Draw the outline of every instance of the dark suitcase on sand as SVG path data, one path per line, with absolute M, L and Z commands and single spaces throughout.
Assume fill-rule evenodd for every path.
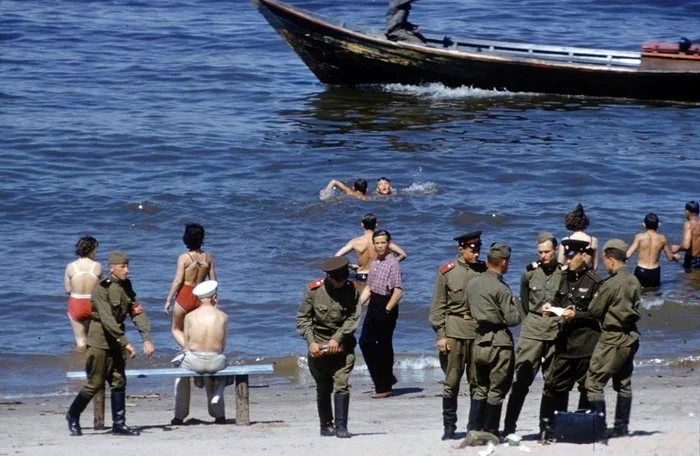
M 590 443 L 605 440 L 606 428 L 604 415 L 590 410 L 579 410 L 574 412 L 555 412 L 554 421 L 554 437 L 557 442 L 582 443 Z

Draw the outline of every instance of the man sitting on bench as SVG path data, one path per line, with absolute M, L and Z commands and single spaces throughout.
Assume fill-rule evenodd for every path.
M 212 279 L 201 283 L 194 288 L 193 293 L 199 300 L 199 307 L 186 315 L 184 322 L 184 357 L 181 362 L 180 367 L 199 373 L 214 373 L 226 367 L 226 359 L 223 353 L 226 345 L 228 325 L 228 318 L 226 314 L 216 308 L 218 283 Z M 206 391 L 209 414 L 214 417 L 216 424 L 226 424 L 223 389 L 226 385 L 226 377 L 215 378 L 207 377 L 202 380 Z M 175 417 L 171 420 L 171 425 L 181 425 L 189 413 L 191 382 L 189 378 L 178 378 L 175 385 Z

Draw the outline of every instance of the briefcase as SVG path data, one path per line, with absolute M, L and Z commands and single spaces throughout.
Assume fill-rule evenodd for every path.
M 554 437 L 557 442 L 580 443 L 591 443 L 604 440 L 606 439 L 606 431 L 605 418 L 603 414 L 594 412 L 590 410 L 578 410 L 574 412 L 555 412 L 554 421 Z

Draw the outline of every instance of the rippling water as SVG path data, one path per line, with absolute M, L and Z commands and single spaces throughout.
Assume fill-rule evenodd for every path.
M 90 233 L 100 240 L 100 261 L 113 249 L 124 249 L 132 258 L 132 280 L 151 318 L 158 358 L 148 363 L 163 365 L 175 350 L 167 319 L 160 311 L 174 272 L 184 223 L 196 220 L 207 228 L 206 246 L 216 257 L 223 308 L 232 315 L 228 352 L 232 358 L 303 356 L 305 345 L 294 333 L 294 316 L 305 283 L 319 275 L 316 265 L 359 232 L 359 218 L 372 210 L 410 256 L 403 264 L 406 287 L 395 346 L 415 369 L 435 365 L 415 356 L 433 356 L 433 334 L 426 322 L 436 267 L 455 256 L 454 235 L 481 228 L 486 243 L 504 239 L 514 247 L 513 266 L 506 278 L 516 291 L 521 270 L 535 258 L 534 235 L 545 228 L 564 236 L 563 215 L 581 201 L 591 219 L 590 232 L 604 241 L 614 235 L 630 240 L 647 212 L 656 211 L 671 242 L 680 242 L 684 203 L 698 195 L 700 106 L 461 89 L 393 85 L 362 89 L 324 88 L 247 1 L 66 1 L 59 4 L 3 0 L 0 26 L 0 136 L 2 233 L 8 262 L 0 327 L 0 370 L 0 394 L 31 388 L 50 392 L 67 386 L 60 377 L 67 366 L 79 366 L 81 361 L 70 353 L 73 341 L 65 309 L 61 275 L 79 236 Z M 642 41 L 673 42 L 696 31 L 700 2 L 636 1 L 430 1 L 416 2 L 411 18 L 427 32 L 529 42 L 636 50 Z M 640 361 L 650 363 L 694 362 L 699 354 L 700 278 L 664 262 L 660 295 L 647 297 Z M 361 202 L 338 197 L 321 200 L 318 193 L 330 179 L 374 178 L 389 175 L 398 191 L 394 197 Z M 382 28 L 386 1 L 339 2 L 298 0 L 293 4 L 330 17 Z

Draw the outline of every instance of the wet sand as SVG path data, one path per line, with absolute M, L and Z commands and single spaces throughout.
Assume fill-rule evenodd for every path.
M 460 440 L 441 442 L 441 384 L 433 381 L 422 384 L 405 384 L 400 380 L 394 398 L 374 400 L 369 397 L 370 385 L 359 376 L 354 379 L 350 407 L 349 428 L 354 437 L 345 440 L 319 436 L 313 385 L 306 383 L 269 386 L 264 378 L 251 378 L 250 405 L 252 425 L 247 427 L 234 425 L 233 389 L 226 392 L 228 425 L 215 425 L 207 414 L 203 390 L 193 389 L 190 419 L 195 419 L 189 425 L 169 426 L 174 411 L 170 382 L 164 380 L 159 395 L 129 395 L 127 401 L 127 423 L 142 430 L 140 437 L 123 437 L 92 429 L 92 404 L 81 418 L 84 434 L 81 438 L 69 436 L 64 415 L 73 397 L 26 398 L 16 401 L 6 400 L 0 404 L 0 454 L 63 455 L 88 454 L 111 455 L 172 454 L 305 455 L 476 455 L 486 447 L 457 448 Z M 700 455 L 700 376 L 693 369 L 634 374 L 634 400 L 631 424 L 632 436 L 609 440 L 608 445 L 596 444 L 579 445 L 559 443 L 543 447 L 536 442 L 537 422 L 541 381 L 537 381 L 527 399 L 519 424 L 519 433 L 530 453 L 540 455 Z M 468 396 L 461 395 L 458 428 L 463 438 L 468 414 Z M 614 413 L 615 396 L 610 386 L 606 390 L 609 427 Z M 521 455 L 523 451 L 515 447 L 497 446 L 493 455 Z M 108 404 L 106 424 L 111 425 Z M 578 398 L 572 393 L 571 404 Z

